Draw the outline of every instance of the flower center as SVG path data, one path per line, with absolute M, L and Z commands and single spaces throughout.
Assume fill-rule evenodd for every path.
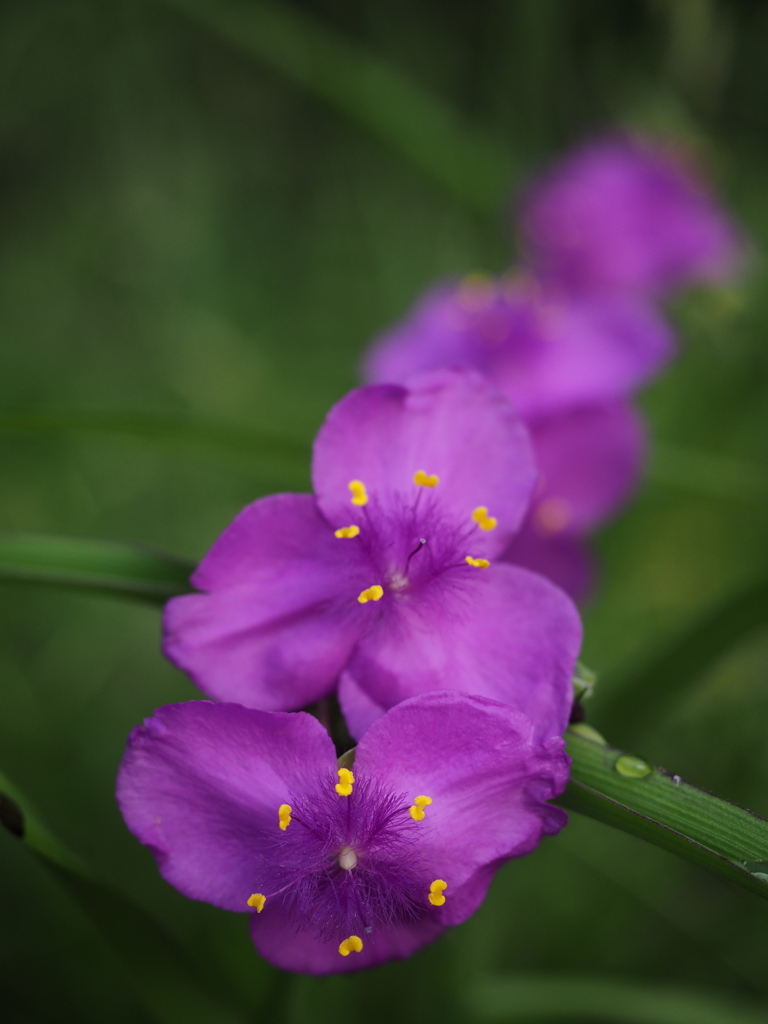
M 339 851 L 338 858 L 339 866 L 346 871 L 351 871 L 357 866 L 358 858 L 354 849 L 348 845 L 346 845 Z
M 418 468 L 411 477 L 416 489 L 415 497 L 402 495 L 402 512 L 386 514 L 370 495 L 364 482 L 357 479 L 348 482 L 352 506 L 359 509 L 359 522 L 337 528 L 334 532 L 335 538 L 362 543 L 371 557 L 372 576 L 379 578 L 357 594 L 357 603 L 375 605 L 389 594 L 396 596 L 420 584 L 429 582 L 447 570 L 486 569 L 491 563 L 471 550 L 478 532 L 488 532 L 496 529 L 498 522 L 485 505 L 468 510 L 464 525 L 448 524 L 443 521 L 439 501 L 431 496 L 441 483 L 438 475 Z M 429 529 L 429 536 L 420 536 L 425 526 Z
M 338 784 L 331 780 L 301 795 L 291 794 L 290 803 L 281 805 L 276 816 L 274 832 L 266 834 L 259 858 L 259 881 L 263 891 L 251 894 L 246 904 L 259 914 L 265 911 L 287 915 L 299 931 L 311 931 L 321 940 L 337 944 L 342 956 L 361 951 L 368 936 L 374 940 L 377 932 L 432 913 L 446 902 L 443 893 L 448 883 L 432 876 L 422 861 L 420 841 L 432 812 L 432 799 L 426 795 L 398 796 L 366 777 L 359 778 L 346 768 L 338 770 Z

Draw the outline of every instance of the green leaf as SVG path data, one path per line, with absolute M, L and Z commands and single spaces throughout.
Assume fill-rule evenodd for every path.
M 581 734 L 579 726 L 573 726 L 566 733 L 568 752 L 572 759 L 571 780 L 566 791 L 557 801 L 560 805 L 637 836 L 721 875 L 768 900 L 768 822 L 749 811 L 697 788 L 665 770 L 652 767 L 641 759 Z
M 504 978 L 484 977 L 471 984 L 466 993 L 467 1007 L 474 1021 L 530 1021 L 549 1020 L 559 1022 L 576 1020 L 609 1022 L 613 1024 L 762 1024 L 765 1019 L 764 1009 L 718 993 L 704 992 L 677 986 L 653 986 L 608 976 L 541 974 Z
M 40 583 L 70 587 L 163 603 L 173 596 L 190 591 L 189 578 L 194 568 L 193 563 L 166 553 L 136 545 L 107 541 L 37 535 L 0 535 L 0 579 Z
M 248 460 L 254 471 L 265 472 L 282 480 L 305 481 L 310 458 L 310 446 L 297 440 L 241 428 L 215 421 L 127 412 L 92 412 L 72 410 L 6 410 L 0 411 L 0 432 L 15 434 L 20 433 L 110 435 L 166 446 L 191 449 L 198 453 L 208 451 L 217 458 L 224 454 Z
M 0 773 L 0 824 L 20 840 L 47 868 L 108 942 L 123 968 L 128 972 L 138 996 L 146 1008 L 162 1024 L 243 1024 L 252 1017 L 247 1009 L 234 1005 L 229 980 L 217 976 L 212 963 L 200 964 L 167 932 L 141 909 L 119 893 L 90 876 L 83 863 L 46 829 L 24 795 Z
M 595 719 L 600 728 L 609 734 L 620 737 L 622 743 L 635 743 L 647 728 L 665 716 L 674 705 L 685 699 L 688 690 L 717 659 L 722 656 L 752 631 L 768 623 L 768 578 L 749 585 L 702 616 L 657 655 L 636 670 L 614 680 L 601 681 L 599 706 L 595 706 Z
M 162 0 L 167 5 L 181 11 L 237 47 L 254 56 L 326 102 L 395 151 L 471 209 L 483 215 L 495 215 L 512 174 L 512 159 L 486 138 L 462 123 L 450 106 L 386 62 L 298 7 L 261 0 L 251 0 L 249 4 L 204 0 Z

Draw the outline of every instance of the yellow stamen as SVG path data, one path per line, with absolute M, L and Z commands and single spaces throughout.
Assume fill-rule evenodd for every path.
M 338 950 L 341 955 L 346 957 L 352 952 L 361 952 L 363 948 L 363 943 L 360 937 L 353 935 L 342 941 Z
M 488 515 L 488 509 L 484 506 L 480 506 L 475 509 L 472 514 L 472 519 L 482 530 L 489 531 L 495 529 L 498 524 L 498 520 Z
M 372 586 L 361 592 L 357 599 L 359 603 L 364 604 L 370 601 L 378 601 L 383 597 L 384 591 L 380 585 L 372 585 Z
M 334 533 L 335 537 L 340 539 L 357 537 L 360 533 L 360 527 L 355 524 L 337 529 Z
M 568 502 L 562 498 L 550 497 L 540 502 L 534 513 L 534 523 L 539 532 L 545 535 L 551 535 L 560 533 L 567 527 L 571 519 L 571 508 Z
M 487 559 L 479 558 L 475 558 L 471 556 L 466 556 L 465 560 L 468 565 L 484 569 L 490 567 L 490 563 Z
M 345 797 L 351 795 L 354 781 L 354 774 L 348 769 L 342 768 L 338 770 L 339 783 L 335 785 L 335 789 L 338 794 Z
M 458 299 L 462 306 L 471 311 L 477 311 L 487 308 L 493 304 L 496 296 L 496 288 L 494 283 L 486 274 L 474 273 L 465 277 L 460 284 L 458 291 Z
M 434 906 L 441 906 L 445 904 L 447 898 L 441 893 L 448 887 L 446 881 L 439 879 L 432 882 L 430 886 L 430 891 L 428 895 L 429 902 Z
M 368 498 L 366 487 L 362 481 L 356 479 L 349 482 L 348 487 L 352 494 L 351 503 L 356 506 L 363 506 L 367 504 Z
M 290 823 L 291 821 L 292 807 L 286 803 L 279 806 L 279 826 L 281 830 L 285 831 Z
M 432 800 L 429 796 L 419 795 L 414 800 L 414 804 L 408 809 L 413 820 L 420 821 L 425 818 L 425 813 L 424 808 L 432 804 Z
M 253 893 L 247 901 L 247 905 L 256 909 L 257 913 L 261 913 L 264 907 L 266 900 L 266 896 L 260 893 Z
M 416 485 L 431 488 L 437 487 L 440 478 L 435 474 L 429 475 L 422 470 L 417 470 L 413 476 L 413 480 Z

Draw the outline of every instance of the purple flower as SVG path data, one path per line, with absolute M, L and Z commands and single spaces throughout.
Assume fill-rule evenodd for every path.
M 447 688 L 489 696 L 526 712 L 542 737 L 563 733 L 571 707 L 570 679 L 582 635 L 578 615 L 567 597 L 542 577 L 497 560 L 526 515 L 536 476 L 527 433 L 507 401 L 478 374 L 452 369 L 429 375 L 409 384 L 366 387 L 348 394 L 330 413 L 315 442 L 313 468 L 315 495 L 277 495 L 250 504 L 220 537 L 195 573 L 192 584 L 206 592 L 175 599 L 167 606 L 165 651 L 209 696 L 267 710 L 295 710 L 333 693 L 342 671 L 377 705 L 387 708 L 415 694 Z
M 534 182 L 523 200 L 521 212 L 522 231 L 530 265 L 542 279 L 574 291 L 614 289 L 630 290 L 657 296 L 696 282 L 721 282 L 733 277 L 743 262 L 743 244 L 737 229 L 716 203 L 709 188 L 681 146 L 643 137 L 630 137 L 617 134 L 586 142 Z
M 465 921 L 478 907 L 496 870 L 509 859 L 533 851 L 543 835 L 556 833 L 566 823 L 565 813 L 544 803 L 564 790 L 569 765 L 560 737 L 537 743 L 531 721 L 522 713 L 487 699 L 444 691 L 411 699 L 390 711 L 373 725 L 357 748 L 353 765 L 339 769 L 333 745 L 320 723 L 309 715 L 261 712 L 237 705 L 197 702 L 163 707 L 132 733 L 118 779 L 118 801 L 129 829 L 153 852 L 163 877 L 187 896 L 230 910 L 251 913 L 251 935 L 259 953 L 279 968 L 317 974 L 353 970 L 405 957 L 436 938 L 447 927 Z
M 644 435 L 638 417 L 626 400 L 628 395 L 662 366 L 672 354 L 671 330 L 648 301 L 628 295 L 570 296 L 550 294 L 532 281 L 469 278 L 459 285 L 441 285 L 425 295 L 406 320 L 375 342 L 364 367 L 369 379 L 402 381 L 415 372 L 451 363 L 469 365 L 486 373 L 511 398 L 527 422 L 541 476 L 528 518 L 502 557 L 542 573 L 578 599 L 586 594 L 593 572 L 583 538 L 625 501 L 639 477 L 644 451 Z
M 525 522 L 502 556 L 506 560 L 542 573 L 575 598 L 583 597 L 591 588 L 594 572 L 583 538 L 613 514 L 629 497 L 640 475 L 645 451 L 645 432 L 640 417 L 627 402 L 616 402 L 581 408 L 534 422 L 529 426 L 541 475 L 538 488 Z
M 579 407 L 596 405 L 629 395 L 656 374 L 673 356 L 673 332 L 652 304 L 639 297 L 623 294 L 576 296 L 548 290 L 529 277 L 492 279 L 475 274 L 460 282 L 437 285 L 422 297 L 404 320 L 375 341 L 364 361 L 363 376 L 374 383 L 402 383 L 418 372 L 449 366 L 471 366 L 486 375 L 508 396 L 527 423 Z

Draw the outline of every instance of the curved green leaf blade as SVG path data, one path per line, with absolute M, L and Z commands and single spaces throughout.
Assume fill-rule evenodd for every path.
M 623 743 L 637 742 L 646 728 L 663 716 L 669 708 L 685 697 L 687 691 L 715 661 L 756 628 L 768 625 L 768 578 L 747 586 L 704 615 L 656 656 L 633 673 L 601 684 L 600 706 L 594 709 L 598 726 L 608 734 L 620 736 Z
M 35 855 L 39 857 L 61 885 L 107 940 L 131 978 L 139 999 L 161 1024 L 208 1024 L 211 1020 L 225 1024 L 245 1024 L 251 1014 L 233 1005 L 231 989 L 226 979 L 217 977 L 212 964 L 201 965 L 168 933 L 141 909 L 119 893 L 91 877 L 83 863 L 47 830 L 23 794 L 0 773 L 0 824 L 20 840 Z
M 291 438 L 281 437 L 210 420 L 126 412 L 93 412 L 73 410 L 19 409 L 0 410 L 0 432 L 7 433 L 110 435 L 178 448 L 192 449 L 197 453 L 208 451 L 218 457 L 224 454 L 248 459 L 255 471 L 265 472 L 282 480 L 301 482 L 306 480 L 311 454 L 309 445 Z
M 581 735 L 578 726 L 568 729 L 567 745 L 572 761 L 571 782 L 558 801 L 560 805 L 637 836 L 721 875 L 768 900 L 768 821 L 747 810 L 712 795 L 661 769 L 652 767 L 640 759 Z
M 69 587 L 162 603 L 174 596 L 190 590 L 189 579 L 195 564 L 176 556 L 137 545 L 108 541 L 38 535 L 0 535 L 0 579 L 39 583 Z
M 512 160 L 488 139 L 461 124 L 452 108 L 394 67 L 297 7 L 263 0 L 253 0 L 248 5 L 202 0 L 164 0 L 165 4 L 179 10 L 316 95 L 388 145 L 460 201 L 482 215 L 496 214 L 512 173 Z

